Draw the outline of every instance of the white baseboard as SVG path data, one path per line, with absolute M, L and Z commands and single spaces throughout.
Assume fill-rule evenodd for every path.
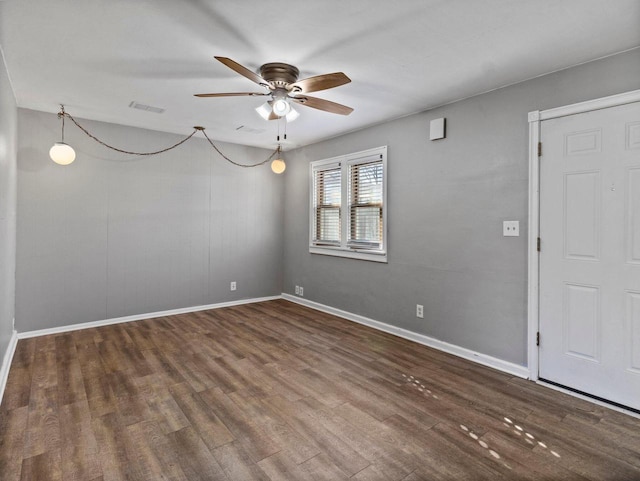
M 388 324 L 365 317 L 292 295 L 283 293 L 281 298 L 361 324 L 416 342 L 457 356 L 501 371 L 522 378 L 529 379 L 529 372 L 528 368 L 484 354 L 480 353 L 417 333 Z
M 0 405 L 2 402 L 2 400 L 8 378 L 9 371 L 14 354 L 16 349 L 18 338 L 17 332 L 14 330 L 10 339 L 9 344 L 5 353 L 2 364 L 0 368 Z
M 38 330 L 22 332 L 17 335 L 17 339 L 23 339 L 41 336 L 61 333 L 122 323 L 181 314 L 200 311 L 234 306 L 280 299 L 282 296 L 272 296 L 268 297 L 256 298 L 238 300 L 206 305 L 194 306 L 164 311 L 134 315 L 122 317 L 76 324 Z

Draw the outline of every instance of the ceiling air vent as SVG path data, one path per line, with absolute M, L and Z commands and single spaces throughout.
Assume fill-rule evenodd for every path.
M 135 101 L 132 101 L 129 105 L 129 107 L 137 109 L 151 112 L 160 114 L 164 112 L 165 110 L 166 109 L 151 106 L 139 103 Z

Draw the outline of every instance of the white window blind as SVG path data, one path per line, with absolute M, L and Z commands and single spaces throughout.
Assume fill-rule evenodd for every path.
M 365 259 L 386 262 L 386 147 L 380 147 L 375 149 L 311 163 L 310 252 L 315 253 Z
M 314 231 L 313 242 L 317 245 L 340 245 L 341 239 L 341 168 L 340 163 L 336 165 L 314 171 L 314 199 L 313 203 L 314 207 Z
M 381 158 L 376 160 L 364 163 L 354 163 L 349 166 L 349 228 L 348 247 L 380 250 L 383 244 L 383 163 Z

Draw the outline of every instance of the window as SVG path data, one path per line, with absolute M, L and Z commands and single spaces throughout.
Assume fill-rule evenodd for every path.
M 387 146 L 334 158 L 312 162 L 310 166 L 311 179 L 310 240 L 310 252 L 314 253 L 386 262 L 386 158 Z

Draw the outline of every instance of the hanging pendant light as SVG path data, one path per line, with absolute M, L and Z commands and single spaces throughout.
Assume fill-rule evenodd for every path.
M 286 167 L 285 161 L 282 158 L 280 145 L 278 145 L 278 147 L 277 158 L 272 161 L 271 164 L 271 168 L 274 173 L 279 174 L 283 173 L 285 171 Z
M 60 165 L 69 165 L 76 159 L 76 153 L 72 147 L 64 142 L 64 127 L 65 117 L 64 106 L 61 104 L 61 111 L 57 116 L 62 119 L 62 127 L 61 142 L 55 142 L 49 152 L 50 158 L 56 163 Z

